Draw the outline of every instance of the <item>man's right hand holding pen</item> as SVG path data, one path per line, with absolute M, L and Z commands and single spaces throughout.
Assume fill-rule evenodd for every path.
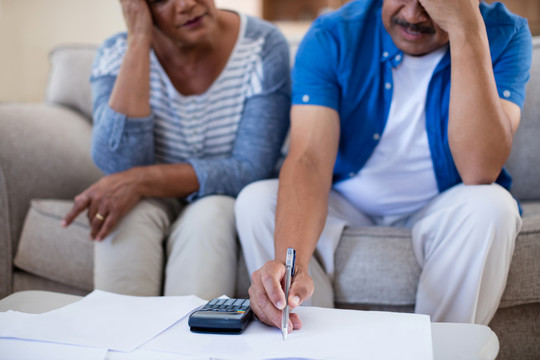
M 279 259 L 268 261 L 258 270 L 253 273 L 251 277 L 251 284 L 249 291 L 251 307 L 258 319 L 268 325 L 281 328 L 282 312 L 286 305 L 284 284 L 286 275 L 286 251 L 279 258 Z M 295 273 L 291 285 L 289 293 L 288 303 L 291 310 L 295 308 L 312 296 L 314 289 L 313 279 L 308 274 L 308 264 L 299 263 L 298 255 L 295 267 Z M 288 326 L 289 332 L 294 329 L 300 329 L 302 324 L 298 315 L 294 313 L 290 313 Z

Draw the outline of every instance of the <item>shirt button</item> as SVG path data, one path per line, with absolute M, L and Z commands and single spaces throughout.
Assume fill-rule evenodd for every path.
M 397 54 L 399 55 L 396 55 L 395 59 L 396 61 L 400 61 L 401 59 L 401 55 Z
M 305 94 L 302 98 L 302 100 L 304 103 L 308 103 L 310 100 L 310 96 L 306 94 L 306 96 Z
M 390 90 L 392 88 L 392 84 L 388 82 L 386 83 L 385 84 L 385 89 Z
M 509 98 L 511 94 L 512 93 L 508 90 L 504 90 L 506 91 L 503 91 L 503 95 L 505 98 Z
M 389 53 L 385 51 L 385 53 L 384 51 L 382 55 L 385 59 L 386 58 L 389 56 Z
M 378 140 L 380 139 L 380 135 L 379 133 L 375 133 L 374 135 L 373 133 L 373 138 L 374 140 Z

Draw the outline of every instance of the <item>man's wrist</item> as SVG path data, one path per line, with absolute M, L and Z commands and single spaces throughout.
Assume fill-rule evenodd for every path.
M 485 28 L 485 24 L 481 15 L 478 11 L 470 20 L 466 20 L 460 23 L 452 28 L 447 30 L 450 43 L 452 47 L 452 43 L 457 44 L 462 44 L 468 42 L 476 43 L 478 41 L 483 41 L 486 32 Z

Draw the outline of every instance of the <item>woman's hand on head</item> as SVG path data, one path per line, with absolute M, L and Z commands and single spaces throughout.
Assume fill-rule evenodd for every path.
M 133 38 L 140 39 L 146 39 L 150 45 L 154 26 L 153 24 L 152 15 L 148 4 L 146 0 L 120 0 L 128 32 L 128 40 Z
M 90 226 L 90 237 L 96 241 L 100 241 L 104 239 L 124 216 L 139 202 L 142 197 L 137 190 L 137 179 L 138 177 L 137 168 L 110 175 L 104 177 L 75 197 L 73 207 L 64 218 L 61 225 L 67 228 L 79 214 L 86 210 Z

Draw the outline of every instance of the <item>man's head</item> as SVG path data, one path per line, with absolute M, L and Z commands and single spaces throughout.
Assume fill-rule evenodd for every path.
M 423 55 L 431 52 L 443 46 L 448 43 L 448 34 L 432 21 L 430 17 L 418 0 L 383 0 L 382 17 L 383 23 L 386 29 L 396 46 L 405 53 L 410 55 L 417 56 Z

